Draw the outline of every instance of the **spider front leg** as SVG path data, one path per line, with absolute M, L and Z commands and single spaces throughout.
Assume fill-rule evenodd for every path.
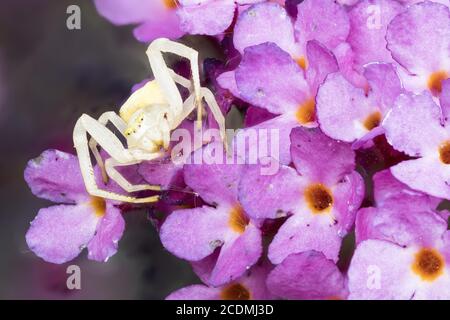
M 115 113 L 113 111 L 109 111 L 104 113 L 99 117 L 98 122 L 104 126 L 106 126 L 108 122 L 111 122 L 118 130 L 122 135 L 125 130 L 127 126 L 123 119 Z M 97 163 L 101 169 L 103 181 L 105 184 L 108 183 L 108 177 L 103 160 L 101 156 L 97 147 L 98 143 L 95 139 L 91 137 L 89 141 L 89 146 L 95 158 Z
M 162 56 L 162 52 L 166 52 L 173 53 L 186 58 L 190 61 L 192 75 L 193 87 L 195 98 L 195 103 L 197 106 L 197 118 L 199 127 L 200 125 L 202 117 L 200 83 L 198 60 L 198 53 L 197 51 L 182 44 L 164 38 L 160 38 L 152 42 L 147 51 L 149 61 L 156 80 L 160 86 L 168 100 L 171 107 L 176 114 L 180 113 L 183 105 L 181 96 L 177 88 L 173 77 Z
M 74 143 L 78 156 L 81 171 L 88 193 L 94 196 L 125 202 L 138 203 L 144 203 L 155 202 L 159 200 L 159 196 L 154 196 L 143 198 L 138 198 L 124 195 L 100 189 L 97 185 L 95 179 L 94 170 L 91 162 L 87 134 L 88 134 L 114 159 L 120 163 L 129 163 L 140 160 L 134 157 L 129 150 L 125 149 L 119 139 L 107 128 L 99 122 L 86 114 L 83 114 L 76 123 L 73 134 Z

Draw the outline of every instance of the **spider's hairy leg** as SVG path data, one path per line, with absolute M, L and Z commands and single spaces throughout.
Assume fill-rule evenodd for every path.
M 94 170 L 91 161 L 89 150 L 89 146 L 87 134 L 97 141 L 99 145 L 115 159 L 121 163 L 130 162 L 134 160 L 128 150 L 124 148 L 119 139 L 110 131 L 96 120 L 84 113 L 78 120 L 75 126 L 73 134 L 73 138 L 79 161 L 81 171 L 88 193 L 94 196 L 125 202 L 138 203 L 144 203 L 155 202 L 159 200 L 160 196 L 154 196 L 143 198 L 139 198 L 127 196 L 104 190 L 99 189 L 95 181 Z
M 201 120 L 202 116 L 201 111 L 201 103 L 200 80 L 198 60 L 198 52 L 191 48 L 180 43 L 174 42 L 165 38 L 161 38 L 152 42 L 148 48 L 147 53 L 154 76 L 161 88 L 164 92 L 174 113 L 177 114 L 181 112 L 183 104 L 182 99 L 169 69 L 166 65 L 162 55 L 163 52 L 173 53 L 186 58 L 190 61 L 194 93 L 195 95 L 195 103 L 197 107 L 197 120 Z M 201 127 L 201 122 L 197 124 Z
M 126 124 L 122 118 L 112 111 L 103 113 L 99 118 L 98 122 L 103 125 L 106 126 L 109 121 L 119 130 L 119 132 L 123 135 L 126 128 Z M 98 144 L 96 140 L 91 137 L 89 141 L 89 146 L 95 158 L 97 163 L 101 169 L 103 181 L 106 184 L 108 181 L 108 177 L 103 160 L 98 150 L 97 146 Z

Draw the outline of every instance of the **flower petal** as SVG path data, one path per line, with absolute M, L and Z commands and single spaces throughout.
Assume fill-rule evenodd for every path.
M 258 300 L 267 300 L 274 299 L 274 297 L 269 291 L 266 285 L 266 280 L 269 273 L 273 268 L 271 264 L 264 260 L 264 261 L 255 265 L 239 279 L 239 283 L 242 283 L 245 287 L 249 289 L 251 295 L 251 299 Z
M 230 91 L 236 98 L 241 98 L 239 90 L 236 83 L 235 76 L 235 71 L 228 71 L 221 74 L 217 77 L 217 81 L 219 85 L 219 86 Z
M 86 199 L 88 196 L 81 174 L 77 157 L 73 155 L 52 149 L 44 151 L 39 157 L 29 161 L 25 170 L 24 175 L 25 179 L 34 195 L 46 199 L 56 202 L 60 202 L 73 203 L 79 200 Z
M 388 45 L 387 47 L 391 52 L 394 59 L 411 72 L 418 75 L 429 74 L 441 70 L 450 71 L 450 16 L 449 7 L 428 1 L 410 6 L 406 11 L 396 16 L 389 25 L 387 30 L 386 37 Z
M 412 263 L 412 255 L 410 251 L 392 243 L 378 240 L 366 240 L 358 245 L 353 256 L 348 273 L 349 299 L 362 299 L 366 300 L 379 299 L 390 300 L 394 299 L 405 300 L 410 299 L 413 295 L 415 291 L 415 284 L 411 276 L 410 267 Z
M 202 199 L 211 204 L 225 204 L 234 205 L 237 201 L 237 191 L 239 180 L 243 166 L 236 161 L 232 164 L 226 162 L 226 155 L 221 143 L 211 143 L 204 147 L 194 152 L 192 164 L 186 164 L 184 167 L 184 178 L 187 185 L 189 186 L 202 197 Z M 208 164 L 208 161 L 212 161 L 216 159 L 206 159 L 211 155 L 218 150 L 222 150 L 221 162 Z
M 244 154 L 243 161 L 247 164 L 263 163 L 265 170 L 265 174 L 275 173 L 279 167 L 279 163 L 288 165 L 291 161 L 290 147 L 291 142 L 289 137 L 292 129 L 299 125 L 296 119 L 289 114 L 284 114 L 260 123 L 257 125 L 239 130 L 233 141 L 239 151 L 239 154 Z M 246 142 L 247 139 L 251 142 Z
M 168 296 L 167 295 L 166 300 L 220 300 L 220 289 L 216 288 L 208 287 L 204 285 L 191 285 L 186 287 L 185 287 L 173 292 Z
M 266 286 L 266 278 L 272 266 L 268 263 L 262 263 L 254 266 L 248 270 L 238 279 L 226 285 L 216 288 L 198 285 L 189 286 L 176 291 L 167 297 L 168 300 L 217 300 L 241 300 L 241 298 L 248 298 L 251 300 L 266 300 L 275 298 L 268 290 Z M 245 293 L 238 290 L 229 290 L 235 288 L 236 284 L 238 289 L 247 291 L 248 297 L 239 297 L 240 294 Z
M 441 111 L 438 105 L 436 105 L 429 94 L 425 93 L 420 95 L 404 94 L 400 95 L 396 101 L 395 105 L 387 115 L 382 124 L 386 131 L 386 137 L 388 141 L 395 149 L 406 153 L 411 156 L 418 156 L 437 153 L 440 144 L 450 137 L 447 131 L 440 125 L 441 115 Z
M 317 40 L 331 50 L 340 43 L 345 41 L 348 35 L 350 27 L 349 19 L 346 10 L 341 6 L 332 0 L 304 0 L 298 6 L 298 14 L 295 24 L 295 28 L 297 39 L 306 42 L 310 40 Z
M 267 279 L 267 284 L 270 291 L 280 297 L 288 299 L 319 299 L 346 298 L 345 278 L 334 263 L 334 262 L 326 258 L 322 253 L 315 251 L 307 251 L 305 252 L 290 255 L 280 264 L 270 273 Z
M 417 245 L 426 247 L 432 246 L 435 242 L 447 229 L 447 222 L 437 214 L 431 211 L 418 211 L 413 205 L 404 203 L 397 204 L 392 202 L 389 207 L 377 208 L 364 208 L 358 211 L 356 223 L 356 239 L 357 243 L 370 239 L 384 240 L 389 241 L 404 247 Z
M 171 159 L 167 159 L 164 163 L 156 162 L 151 162 L 147 161 L 140 164 L 138 171 L 141 176 L 145 179 L 145 181 L 151 184 L 160 185 L 165 189 L 175 185 L 178 186 L 182 184 L 183 180 L 183 164 L 174 163 Z
M 333 195 L 334 203 L 332 212 L 331 212 L 336 222 L 335 222 L 338 229 L 338 235 L 343 237 L 350 231 L 354 224 L 357 211 L 363 201 L 365 194 L 365 187 L 364 180 L 358 172 L 355 171 L 345 176 L 334 186 Z
M 31 223 L 26 235 L 26 241 L 29 247 L 36 255 L 49 262 L 59 264 L 64 263 L 73 259 L 79 255 L 82 250 L 93 237 L 97 228 L 99 217 L 95 215 L 91 207 L 86 203 L 81 205 L 59 205 L 41 209 L 36 217 Z
M 299 205 L 301 201 L 301 186 L 305 184 L 304 180 L 298 174 L 293 168 L 286 166 L 282 166 L 276 174 L 272 175 L 262 175 L 260 166 L 253 165 L 247 167 L 242 176 L 239 187 L 239 200 L 245 211 L 251 218 L 260 219 L 268 218 L 272 219 L 286 215 L 293 212 Z
M 309 179 L 310 181 L 321 182 L 327 185 L 333 185 L 347 174 L 353 171 L 355 164 L 355 155 L 349 144 L 333 140 L 324 134 L 318 129 L 309 129 L 300 127 L 292 129 L 291 136 L 291 150 L 292 160 L 299 173 Z
M 447 80 L 445 80 L 442 84 L 442 92 L 440 98 L 440 103 L 444 118 L 448 124 L 450 121 L 450 79 Z
M 382 115 L 385 115 L 388 110 L 394 105 L 396 99 L 403 91 L 402 85 L 395 68 L 391 63 L 372 63 L 365 67 L 364 74 L 369 84 L 370 88 L 368 93 L 373 105 L 378 107 Z
M 306 70 L 306 79 L 311 89 L 311 93 L 315 95 L 319 87 L 324 81 L 328 74 L 333 73 L 338 71 L 339 69 L 336 58 L 334 56 L 328 49 L 318 42 L 314 40 L 307 42 L 306 49 L 308 63 L 308 67 Z
M 289 218 L 281 227 L 271 243 L 269 247 L 268 257 L 272 263 L 277 264 L 281 263 L 290 254 L 313 250 L 321 252 L 330 260 L 337 261 L 342 239 L 338 236 L 336 227 L 330 225 L 328 216 L 313 216 L 308 212 L 298 212 Z
M 169 215 L 160 230 L 160 236 L 163 246 L 169 251 L 177 257 L 191 261 L 198 261 L 213 253 L 216 248 L 223 245 L 226 240 L 227 233 L 229 229 L 228 225 L 229 215 L 225 210 L 204 206 L 192 209 L 178 210 Z
M 371 62 L 393 62 L 391 54 L 386 48 L 387 44 L 385 38 L 387 26 L 395 16 L 404 10 L 402 5 L 395 1 L 389 0 L 363 0 L 350 9 L 349 14 L 351 26 L 349 35 L 347 40 L 350 44 L 355 54 L 355 62 L 359 67 Z
M 107 203 L 106 213 L 101 219 L 96 231 L 96 234 L 88 244 L 88 259 L 105 262 L 118 251 L 118 242 L 122 236 L 125 226 L 125 222 L 119 209 L 114 207 L 111 203 Z
M 396 205 L 403 203 L 409 206 L 414 207 L 416 211 L 435 209 L 441 200 L 427 195 L 421 192 L 416 191 L 410 188 L 405 184 L 401 182 L 393 176 L 390 170 L 384 170 L 379 172 L 378 172 L 373 176 L 374 186 L 374 197 L 378 208 L 388 206 L 392 203 Z
M 291 56 L 273 43 L 266 43 L 246 48 L 241 62 L 235 73 L 236 83 L 242 98 L 253 105 L 261 107 L 275 114 L 279 114 L 289 112 L 293 112 L 308 99 L 309 88 L 304 78 L 303 73 L 299 66 L 292 60 Z
M 427 157 L 419 159 L 404 161 L 391 168 L 391 172 L 397 179 L 406 184 L 413 189 L 421 191 L 433 196 L 441 198 L 450 199 L 450 172 L 448 166 L 444 164 L 437 159 Z
M 194 272 L 203 283 L 208 283 L 211 275 L 211 273 L 215 266 L 219 255 L 220 253 L 220 248 L 216 248 L 212 254 L 200 260 L 196 261 L 190 261 L 190 263 Z
M 131 0 L 94 0 L 94 2 L 98 12 L 107 19 L 113 23 L 119 25 L 140 23 L 145 21 L 152 17 L 158 17 L 161 13 L 165 13 L 168 9 L 164 5 L 164 1 L 153 1 Z
M 340 71 L 348 81 L 358 88 L 366 90 L 368 86 L 367 81 L 364 76 L 360 73 L 361 71 L 359 67 L 355 64 L 356 55 L 351 46 L 347 42 L 343 42 L 333 49 L 333 53 L 336 58 L 337 59 Z
M 180 22 L 178 16 L 173 12 L 172 11 L 165 13 L 160 14 L 162 15 L 155 14 L 151 19 L 146 21 L 138 26 L 133 30 L 133 34 L 138 41 L 145 42 L 150 42 L 158 38 L 163 37 L 173 39 L 177 39 L 183 36 L 184 32 L 180 28 Z
M 339 73 L 335 73 L 329 75 L 319 90 L 316 99 L 317 106 L 316 108 L 318 121 L 323 132 L 334 139 L 341 140 L 347 142 L 352 142 L 364 136 L 372 127 L 368 127 L 364 125 L 365 120 L 372 114 L 376 114 L 378 110 L 366 97 L 363 90 L 355 87 L 345 79 L 343 75 Z
M 176 13 L 180 19 L 180 26 L 183 31 L 190 34 L 211 35 L 217 35 L 223 33 L 230 25 L 232 23 L 235 11 L 235 5 L 234 1 L 226 0 L 216 0 L 197 4 L 199 5 L 188 5 L 180 6 Z
M 252 224 L 249 224 L 243 233 L 233 241 L 226 241 L 224 245 L 222 246 L 215 266 L 212 270 L 208 283 L 214 286 L 219 286 L 237 279 L 246 271 L 258 261 L 262 253 L 262 242 L 260 230 Z
M 257 4 L 250 7 L 240 14 L 237 20 L 234 30 L 233 40 L 235 48 L 243 55 L 245 48 L 268 42 L 274 43 L 283 50 L 294 56 L 298 50 L 295 44 L 294 33 L 294 29 L 291 21 L 285 10 L 281 5 L 275 3 L 266 2 Z
M 275 116 L 269 112 L 265 109 L 257 107 L 251 106 L 250 105 L 247 109 L 245 116 L 244 123 L 244 128 L 254 126 L 263 122 L 274 118 Z

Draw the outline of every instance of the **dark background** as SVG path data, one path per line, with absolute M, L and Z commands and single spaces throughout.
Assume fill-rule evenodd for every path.
M 0 250 L 0 299 L 162 299 L 172 291 L 186 285 L 198 282 L 187 263 L 172 256 L 162 248 L 156 232 L 144 212 L 126 214 L 126 230 L 119 244 L 119 252 L 106 263 L 100 263 L 87 260 L 85 250 L 75 261 L 62 265 L 54 265 L 45 262 L 33 254 L 27 247 L 24 236 L 30 223 L 40 208 L 52 205 L 50 202 L 38 199 L 32 195 L 23 179 L 23 171 L 28 160 L 37 156 L 46 149 L 54 148 L 73 153 L 72 140 L 72 129 L 78 117 L 84 112 L 97 116 L 107 110 L 118 110 L 121 102 L 128 96 L 132 85 L 150 76 L 150 71 L 145 54 L 146 45 L 137 42 L 132 35 L 132 27 L 115 27 L 98 15 L 91 0 L 78 1 L 74 0 L 2 0 L 0 4 Z M 81 267 L 81 290 L 67 290 L 66 285 L 66 267 L 72 263 Z M 66 26 L 66 9 L 72 3 L 81 7 L 81 30 L 68 30 Z

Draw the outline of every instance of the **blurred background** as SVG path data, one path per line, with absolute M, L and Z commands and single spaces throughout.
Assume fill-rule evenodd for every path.
M 41 207 L 51 206 L 50 202 L 36 198 L 32 195 L 23 179 L 23 171 L 28 160 L 36 157 L 45 149 L 54 148 L 73 153 L 72 140 L 72 129 L 78 117 L 84 112 L 97 117 L 105 110 L 118 110 L 121 102 L 129 95 L 131 86 L 148 77 L 150 71 L 145 54 L 146 45 L 138 42 L 132 37 L 132 27 L 115 27 L 98 15 L 91 0 L 2 0 L 0 4 L 0 250 L 0 299 L 162 299 L 174 290 L 199 281 L 192 272 L 188 264 L 172 256 L 163 249 L 154 228 L 144 212 L 126 214 L 126 230 L 120 244 L 119 252 L 106 263 L 100 263 L 87 260 L 85 251 L 75 260 L 64 265 L 54 265 L 45 262 L 28 250 L 24 237 L 29 225 Z M 72 263 L 81 267 L 81 290 L 67 290 L 66 285 L 66 267 Z M 66 26 L 67 6 L 77 4 L 81 9 L 81 30 L 68 30 Z

